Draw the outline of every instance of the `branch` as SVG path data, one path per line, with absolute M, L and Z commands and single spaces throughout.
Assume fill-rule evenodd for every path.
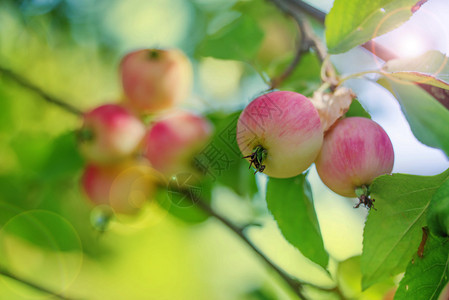
M 48 94 L 41 89 L 35 85 L 31 83 L 21 76 L 12 71 L 0 66 L 0 72 L 14 81 L 20 85 L 36 93 L 45 100 L 50 103 L 58 106 L 66 111 L 71 113 L 79 117 L 83 115 L 83 112 L 77 108 L 59 99 Z
M 208 215 L 213 217 L 220 221 L 224 225 L 233 232 L 243 241 L 273 270 L 279 275 L 282 279 L 293 291 L 300 299 L 306 300 L 307 298 L 303 295 L 302 290 L 303 284 L 299 281 L 294 279 L 279 267 L 276 265 L 267 257 L 248 239 L 244 233 L 244 228 L 241 228 L 235 225 L 225 217 L 216 212 L 215 210 L 202 199 L 187 189 L 182 189 L 174 187 L 179 192 L 183 194 L 191 200 L 200 209 Z
M 290 64 L 280 76 L 272 79 L 271 84 L 271 89 L 275 88 L 291 74 L 300 62 L 302 54 L 309 52 L 311 48 L 317 55 L 317 56 L 322 63 L 327 54 L 324 46 L 319 38 L 315 34 L 310 24 L 298 5 L 296 5 L 293 1 L 287 0 L 268 0 L 270 1 L 286 14 L 293 18 L 298 26 L 300 36 L 298 41 L 297 50 L 294 58 Z M 303 7 L 311 8 L 310 4 Z
M 309 16 L 315 19 L 324 25 L 325 21 L 326 13 L 308 4 L 301 0 L 269 0 L 275 2 L 280 2 L 287 1 Z M 449 110 L 449 91 L 442 88 L 431 86 L 426 84 L 414 83 L 424 90 L 433 97 L 445 107 Z M 389 60 L 397 58 L 397 56 L 386 48 L 372 40 L 365 43 L 361 46 L 370 52 L 384 61 L 389 61 Z
M 59 299 L 68 300 L 72 300 L 73 298 L 66 297 L 58 293 L 52 291 L 46 288 L 32 282 L 19 277 L 18 276 L 13 274 L 4 268 L 0 266 L 0 275 L 2 275 L 9 278 L 22 283 L 39 291 L 46 293 L 55 297 Z

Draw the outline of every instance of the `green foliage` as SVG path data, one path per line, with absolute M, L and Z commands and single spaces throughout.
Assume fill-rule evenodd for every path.
M 211 141 L 197 157 L 197 161 L 204 166 L 205 170 L 207 170 L 206 175 L 212 180 L 231 189 L 238 195 L 252 197 L 257 193 L 258 189 L 254 174 L 249 168 L 249 163 L 243 159 L 236 140 L 236 128 L 238 119 L 241 112 L 240 110 L 235 112 L 229 113 L 216 112 L 207 115 L 208 119 L 214 124 L 215 133 Z M 201 153 L 215 153 L 216 159 L 214 160 L 208 159 Z
M 255 20 L 248 16 L 242 14 L 242 16 L 222 28 L 215 33 L 205 38 L 198 47 L 197 54 L 201 56 L 209 56 L 220 59 L 240 60 L 249 61 L 257 52 L 264 35 L 262 31 Z
M 301 56 L 301 59 L 298 65 L 289 76 L 282 82 L 278 88 L 284 90 L 289 90 L 301 93 L 307 96 L 311 96 L 315 90 L 317 90 L 321 84 L 320 74 L 321 66 L 320 62 L 316 55 L 312 53 L 307 53 Z M 293 54 L 292 54 L 275 63 L 267 72 L 271 78 L 275 78 L 285 70 L 291 62 L 293 58 Z
M 40 174 L 44 179 L 51 180 L 61 180 L 61 178 L 69 178 L 75 174 L 79 173 L 84 165 L 84 160 L 79 153 L 76 140 L 76 134 L 72 131 L 63 134 L 55 138 L 52 142 L 50 151 L 48 157 L 44 161 Z
M 192 193 L 195 197 L 201 197 L 207 204 L 211 204 L 212 194 L 212 187 L 211 182 L 206 180 L 199 182 L 191 181 L 191 178 L 186 178 L 181 177 L 174 179 L 169 183 L 175 185 L 171 188 L 166 189 L 164 188 L 159 189 L 156 195 L 156 200 L 160 206 L 169 212 L 173 216 L 189 224 L 194 224 L 203 222 L 209 218 L 209 215 L 196 206 L 196 202 L 188 197 L 187 195 L 181 193 L 176 189 L 179 188 L 186 189 L 188 193 Z
M 1 228 L 6 232 L 11 233 L 33 243 L 34 244 L 53 251 L 80 251 L 82 247 L 77 233 L 74 229 L 72 225 L 65 220 L 58 214 L 42 210 L 34 210 L 32 211 L 24 212 L 9 219 L 8 223 Z
M 370 299 L 381 299 L 385 293 L 389 290 L 391 290 L 394 285 L 393 279 L 389 278 L 385 279 L 374 285 L 362 292 L 361 282 L 362 278 L 361 269 L 361 257 L 358 255 L 349 258 L 343 261 L 339 262 L 336 276 L 339 278 L 339 285 L 345 296 L 349 299 L 357 299 L 361 300 Z
M 185 254 L 194 247 L 204 248 L 195 241 L 184 247 L 190 237 L 170 227 L 172 219 L 165 219 L 166 212 L 189 225 L 200 224 L 210 217 L 192 200 L 169 187 L 158 191 L 156 202 L 164 211 L 153 224 L 162 225 L 143 234 L 147 228 L 126 235 L 135 224 L 118 219 L 110 223 L 111 228 L 99 240 L 89 218 L 91 209 L 79 188 L 79 178 L 85 162 L 78 152 L 75 132 L 79 120 L 69 119 L 60 108 L 54 108 L 13 80 L 0 78 L 0 141 L 3 145 L 0 172 L 0 263 L 7 265 L 11 255 L 4 246 L 6 241 L 23 243 L 31 258 L 36 248 L 60 256 L 78 254 L 98 258 L 110 248 L 135 264 L 130 267 L 114 255 L 105 269 L 100 260 L 86 260 L 71 292 L 77 288 L 107 281 L 114 276 L 124 281 L 122 270 L 128 267 L 131 272 L 129 290 L 135 289 L 136 282 L 156 282 L 172 288 L 175 280 L 186 285 L 179 289 L 184 294 L 194 279 L 204 285 L 204 276 L 221 282 L 222 268 L 212 274 L 210 260 L 205 256 L 206 267 Z M 380 299 L 393 284 L 393 275 L 406 271 L 395 299 L 435 299 L 448 279 L 449 240 L 429 236 L 422 258 L 417 256 L 423 226 L 432 226 L 438 220 L 430 208 L 448 194 L 449 170 L 437 176 L 387 175 L 377 178 L 370 187 L 376 209 L 369 212 L 364 231 L 363 254 L 338 262 L 335 274 L 325 247 L 306 174 L 286 179 L 268 178 L 266 198 L 267 210 L 263 207 L 257 213 L 262 221 L 272 214 L 284 238 L 314 264 L 320 272 L 335 275 L 331 284 L 337 284 L 346 297 L 361 299 Z M 0 4 L 0 57 L 2 62 L 31 80 L 35 79 L 42 89 L 80 108 L 120 97 L 116 68 L 122 53 L 136 45 L 132 38 L 136 27 L 123 23 L 127 36 L 120 37 L 106 24 L 136 10 L 110 12 L 102 8 L 122 8 L 119 1 L 97 1 L 95 5 L 74 1 L 50 1 L 40 4 L 35 1 L 7 1 Z M 295 57 L 298 31 L 293 18 L 288 18 L 274 5 L 280 1 L 193 0 L 182 6 L 191 9 L 189 23 L 178 37 L 156 44 L 145 44 L 145 39 L 139 42 L 141 47 L 178 47 L 199 60 L 193 62 L 196 71 L 201 70 L 203 57 L 247 62 L 263 76 L 274 79 L 285 71 Z M 438 51 L 431 51 L 417 58 L 391 60 L 376 72 L 385 75 L 380 82 L 397 98 L 415 136 L 426 145 L 442 149 L 449 158 L 449 111 L 411 81 L 449 89 L 447 57 Z M 228 112 L 212 111 L 205 115 L 214 125 L 215 133 L 210 142 L 199 152 L 193 164 L 205 175 L 205 179 L 191 181 L 178 177 L 178 185 L 213 206 L 213 197 L 226 187 L 255 211 L 264 205 L 253 170 L 242 156 L 236 142 L 236 126 L 241 110 Z M 345 52 L 399 26 L 412 15 L 411 8 L 418 0 L 336 0 L 326 20 L 326 41 L 330 54 Z M 321 64 L 315 52 L 303 53 L 296 68 L 277 87 L 311 96 L 321 85 Z M 235 95 L 244 100 L 266 88 L 252 69 L 238 71 L 240 86 L 235 88 Z M 240 290 L 242 299 L 278 299 L 280 293 L 254 280 L 249 288 Z M 358 101 L 354 100 L 345 116 L 371 117 Z M 219 199 L 235 214 L 229 219 L 237 219 L 246 213 L 232 206 L 237 200 Z M 178 20 L 169 20 L 170 26 L 155 18 L 161 32 L 172 27 Z M 190 293 L 211 299 L 206 286 Z M 112 270 L 115 263 L 115 273 L 104 279 L 100 269 Z M 332 288 L 317 291 L 337 298 Z M 238 263 L 242 269 L 253 265 L 239 258 Z M 0 298 L 11 299 L 5 293 L 0 279 Z M 149 270 L 156 270 L 152 278 L 140 277 Z M 196 85 L 193 98 L 203 99 Z M 160 294 L 149 294 L 154 298 L 175 298 Z M 157 260 L 159 268 L 142 263 Z M 226 267 L 234 272 L 235 265 L 226 262 Z M 175 263 L 165 265 L 167 256 Z M 263 236 L 266 246 L 273 242 Z M 103 218 L 93 215 L 94 223 Z M 185 105 L 198 105 L 193 100 Z M 222 250 L 222 254 L 234 246 Z
M 436 176 L 421 176 L 402 174 L 385 175 L 377 178 L 371 185 L 371 197 L 375 200 L 376 210 L 371 210 L 365 224 L 361 264 L 362 270 L 362 287 L 365 289 L 382 279 L 402 272 L 418 248 L 421 238 L 421 228 L 426 225 L 426 213 L 432 196 L 442 183 L 449 175 L 449 170 Z
M 440 293 L 444 286 L 448 282 L 449 270 L 449 240 L 430 235 L 428 238 L 424 248 L 423 257 L 419 257 L 416 255 L 410 262 L 407 267 L 406 272 L 399 286 L 395 295 L 395 300 L 437 300 Z
M 24 132 L 14 136 L 10 141 L 10 146 L 16 155 L 19 164 L 23 172 L 28 174 L 30 176 L 37 176 L 42 168 L 49 154 L 50 150 L 49 141 L 52 139 L 46 134 L 41 132 L 35 133 Z
M 328 264 L 329 256 L 325 249 L 313 203 L 311 189 L 305 175 L 303 174 L 292 178 L 284 179 L 270 178 L 268 182 L 266 198 L 268 208 L 276 221 L 284 237 L 304 255 L 312 261 L 325 268 Z
M 430 231 L 434 234 L 438 236 L 445 237 L 449 236 L 449 179 L 447 179 L 440 187 L 435 193 L 430 203 L 429 208 L 427 215 L 427 223 Z
M 411 7 L 416 4 L 417 0 L 371 0 L 373 1 L 357 0 L 348 1 L 342 0 L 335 0 L 332 9 L 326 17 L 325 23 L 326 29 L 326 40 L 329 53 L 334 54 L 345 52 L 374 38 L 394 29 L 409 19 L 412 14 Z
M 346 112 L 345 116 L 348 117 L 362 117 L 371 119 L 371 117 L 369 113 L 365 110 L 358 100 L 354 99 L 351 104 L 348 111 Z
M 402 84 L 392 80 L 380 80 L 380 83 L 386 87 L 391 91 L 399 102 L 413 133 L 418 140 L 431 147 L 442 149 L 449 158 L 449 130 L 443 130 L 449 123 L 449 111 L 445 107 L 426 92 L 417 86 L 410 84 Z
M 386 72 L 386 76 L 393 79 L 398 79 L 413 82 L 421 83 L 438 87 L 445 89 L 449 89 L 449 82 L 448 78 L 449 70 L 448 57 L 438 51 L 429 51 L 424 54 L 417 57 L 409 58 L 396 59 L 388 61 L 384 66 L 382 71 Z

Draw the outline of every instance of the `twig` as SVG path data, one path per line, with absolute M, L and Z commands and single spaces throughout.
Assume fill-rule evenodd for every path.
M 309 22 L 299 7 L 295 3 L 288 0 L 268 0 L 270 1 L 286 14 L 293 18 L 298 26 L 299 32 L 300 34 L 296 51 L 295 56 L 292 61 L 282 74 L 277 77 L 272 79 L 271 84 L 271 88 L 274 89 L 292 73 L 299 63 L 303 54 L 309 52 L 310 48 L 316 52 L 317 56 L 322 63 L 326 56 L 326 50 L 320 39 L 315 34 Z
M 296 6 L 302 11 L 306 14 L 312 17 L 319 22 L 324 24 L 326 14 L 320 10 L 309 4 L 303 1 L 299 0 L 287 0 L 289 1 Z
M 301 0 L 270 0 L 273 1 L 288 1 L 294 5 L 300 10 L 309 16 L 324 24 L 326 13 L 306 3 Z M 418 83 L 414 83 L 418 86 L 424 90 L 439 102 L 445 107 L 449 110 L 449 91 L 442 88 L 431 86 L 426 84 Z M 370 52 L 377 57 L 385 61 L 397 58 L 397 55 L 390 51 L 386 48 L 379 44 L 371 40 L 361 45 L 361 46 Z
M 2 275 L 9 278 L 22 283 L 28 286 L 40 291 L 61 299 L 66 300 L 71 300 L 74 298 L 70 298 L 62 295 L 58 293 L 52 291 L 46 288 L 32 282 L 19 277 L 18 276 L 13 274 L 4 268 L 0 266 L 0 275 Z
M 294 292 L 300 299 L 306 300 L 307 298 L 303 295 L 302 290 L 302 286 L 303 284 L 299 281 L 294 279 L 279 267 L 276 265 L 267 257 L 248 239 L 244 233 L 245 228 L 241 228 L 235 225 L 225 217 L 218 213 L 202 199 L 195 194 L 190 192 L 188 189 L 183 189 L 177 188 L 177 191 L 183 194 L 187 197 L 194 203 L 203 211 L 208 215 L 213 217 L 220 221 L 225 226 L 232 231 L 252 249 L 262 260 L 266 262 L 268 266 L 276 272 L 282 279 Z
M 83 112 L 77 108 L 59 99 L 48 94 L 38 87 L 31 83 L 27 80 L 21 76 L 12 71 L 0 66 L 0 72 L 16 82 L 17 83 L 26 88 L 33 91 L 49 103 L 54 104 L 58 106 L 66 111 L 71 113 L 77 116 L 82 116 Z

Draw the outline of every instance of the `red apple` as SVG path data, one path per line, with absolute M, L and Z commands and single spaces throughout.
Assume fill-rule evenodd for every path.
M 178 111 L 164 116 L 153 124 L 145 136 L 143 144 L 143 154 L 149 161 L 154 168 L 167 176 L 171 176 L 183 172 L 193 172 L 193 158 L 207 143 L 212 133 L 212 126 L 206 119 L 188 112 Z
M 252 101 L 242 112 L 237 123 L 237 142 L 243 156 L 250 158 L 250 163 L 254 165 L 257 171 L 263 172 L 272 177 L 283 178 L 292 177 L 300 174 L 311 165 L 319 153 L 323 139 L 323 132 L 318 112 L 307 97 L 294 92 L 284 91 L 276 91 L 261 96 Z
M 135 152 L 145 134 L 145 127 L 143 123 L 126 109 L 116 104 L 107 104 L 98 107 L 84 114 L 83 123 L 82 127 L 79 132 L 80 142 L 80 150 L 88 160 L 100 164 L 106 164 L 116 162 L 122 160 Z
M 321 151 L 316 161 L 316 165 L 317 171 L 321 179 L 331 190 L 340 195 L 348 197 L 356 197 L 356 190 L 364 186 L 369 186 L 374 179 L 381 175 L 391 173 L 394 161 L 394 153 L 392 144 L 386 132 L 375 122 L 369 119 L 358 117 L 350 117 L 337 121 L 326 133 Z
M 161 176 L 153 169 L 147 165 L 137 162 L 127 162 L 125 163 L 107 166 L 99 166 L 92 164 L 87 165 L 82 176 L 81 182 L 88 199 L 95 205 L 109 205 L 116 213 L 125 214 L 136 214 L 144 204 L 153 197 L 159 183 L 161 185 Z
M 137 111 L 144 113 L 154 113 L 172 107 L 188 96 L 191 88 L 193 73 L 191 64 L 187 57 L 179 50 L 144 49 L 132 52 L 126 55 L 122 60 L 120 66 L 121 78 L 125 96 L 125 103 Z

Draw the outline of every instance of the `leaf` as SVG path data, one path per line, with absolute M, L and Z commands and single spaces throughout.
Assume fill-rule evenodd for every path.
M 301 56 L 301 59 L 299 63 L 294 69 L 292 73 L 279 85 L 279 89 L 294 91 L 303 94 L 307 96 L 312 95 L 314 91 L 318 89 L 321 84 L 321 78 L 320 76 L 321 64 L 315 53 L 308 52 Z M 286 70 L 293 59 L 293 54 L 273 64 L 267 71 L 270 78 L 275 78 L 280 75 Z
M 441 174 L 434 176 L 421 176 L 402 174 L 384 175 L 375 179 L 371 186 L 371 194 L 375 202 L 377 210 L 371 210 L 367 219 L 364 230 L 363 249 L 361 264 L 362 268 L 362 288 L 365 289 L 382 279 L 403 272 L 407 264 L 417 250 L 421 239 L 422 228 L 426 223 L 425 215 L 431 199 L 436 190 L 449 175 L 449 169 Z
M 360 265 L 361 256 L 354 256 L 338 263 L 338 267 L 337 271 L 336 278 L 338 278 L 338 284 L 341 290 L 345 296 L 349 299 L 356 299 L 360 300 L 367 299 L 382 299 L 383 295 L 393 288 L 394 284 L 393 280 L 389 278 L 378 283 L 372 286 L 368 289 L 362 292 L 361 285 L 361 279 L 362 277 Z
M 200 223 L 208 219 L 208 215 L 198 208 L 195 202 L 185 195 L 179 193 L 174 189 L 169 188 L 167 189 L 159 189 L 156 195 L 156 200 L 160 206 L 169 212 L 170 214 L 186 223 L 193 224 Z M 191 182 L 187 179 L 179 178 L 179 187 L 183 188 L 187 188 L 189 192 L 193 193 L 207 203 L 211 203 L 212 193 L 212 187 L 211 182 L 206 181 L 198 182 Z
M 47 134 L 41 133 L 27 133 L 23 132 L 16 135 L 10 140 L 10 144 L 11 148 L 14 152 L 21 167 L 21 171 L 26 174 L 37 175 L 40 171 L 46 158 L 48 157 L 50 148 L 49 143 L 50 138 Z
M 444 237 L 448 237 L 449 227 L 449 179 L 444 181 L 434 195 L 430 203 L 426 218 L 429 231 L 437 236 Z
M 41 247 L 54 251 L 80 251 L 82 248 L 78 234 L 70 223 L 60 215 L 49 211 L 41 210 L 30 210 L 17 215 L 9 219 L 9 221 L 2 227 L 2 231 L 13 234 Z M 3 252 L 1 256 L 5 255 Z
M 266 199 L 268 208 L 276 221 L 280 230 L 288 242 L 297 248 L 303 255 L 324 268 L 327 266 L 329 258 L 328 254 L 325 250 L 316 214 L 314 208 L 312 195 L 309 183 L 306 179 L 304 173 L 296 177 L 286 179 L 270 178 L 267 185 L 267 190 Z
M 214 124 L 215 132 L 211 142 L 202 150 L 196 158 L 196 162 L 205 170 L 207 170 L 206 174 L 212 181 L 216 181 L 220 184 L 230 188 L 237 194 L 241 196 L 247 196 L 251 197 L 255 195 L 258 190 L 255 177 L 253 171 L 249 170 L 249 165 L 247 161 L 243 159 L 236 141 L 236 128 L 238 119 L 240 115 L 241 111 L 237 111 L 230 113 L 224 113 L 218 112 L 210 114 L 206 117 Z
M 448 281 L 448 277 L 449 273 L 448 269 L 449 263 L 449 240 L 440 238 L 430 235 L 427 240 L 424 250 L 424 256 L 421 258 L 416 255 L 412 261 L 408 264 L 405 275 L 401 281 L 395 296 L 395 299 L 399 300 L 404 299 L 409 300 L 436 300 L 444 286 Z
M 251 60 L 258 50 L 263 38 L 264 34 L 255 20 L 246 15 L 242 15 L 242 16 L 219 30 L 219 31 L 205 38 L 198 48 L 197 53 L 201 56 L 211 56 L 219 59 L 242 60 Z
M 41 175 L 43 178 L 51 180 L 72 177 L 74 173 L 80 171 L 84 164 L 84 161 L 77 149 L 76 137 L 74 132 L 67 132 L 54 139 L 52 143 L 52 148 L 49 156 L 45 161 L 44 165 L 41 171 Z
M 383 72 L 387 77 L 420 83 L 429 85 L 445 89 L 449 89 L 449 66 L 447 62 L 449 58 L 440 52 L 438 51 L 429 51 L 420 56 L 412 58 L 394 59 L 387 62 L 383 68 Z
M 369 113 L 365 110 L 358 100 L 354 99 L 353 100 L 347 112 L 346 111 L 345 117 L 353 117 L 357 116 L 358 117 L 362 117 L 366 118 L 371 119 L 371 117 Z
M 391 91 L 397 99 L 415 137 L 420 141 L 428 146 L 441 149 L 445 152 L 446 156 L 449 156 L 449 130 L 447 130 L 449 122 L 449 111 L 445 107 L 426 92 L 417 86 L 410 84 L 401 84 L 392 80 L 382 79 L 378 82 Z
M 341 0 L 335 0 L 333 6 L 325 20 L 326 34 L 326 40 L 329 53 L 334 54 L 345 52 L 374 38 L 394 29 L 406 21 L 412 14 L 411 8 L 416 4 L 417 0 L 373 0 L 369 1 L 363 0 L 353 0 L 349 1 Z

